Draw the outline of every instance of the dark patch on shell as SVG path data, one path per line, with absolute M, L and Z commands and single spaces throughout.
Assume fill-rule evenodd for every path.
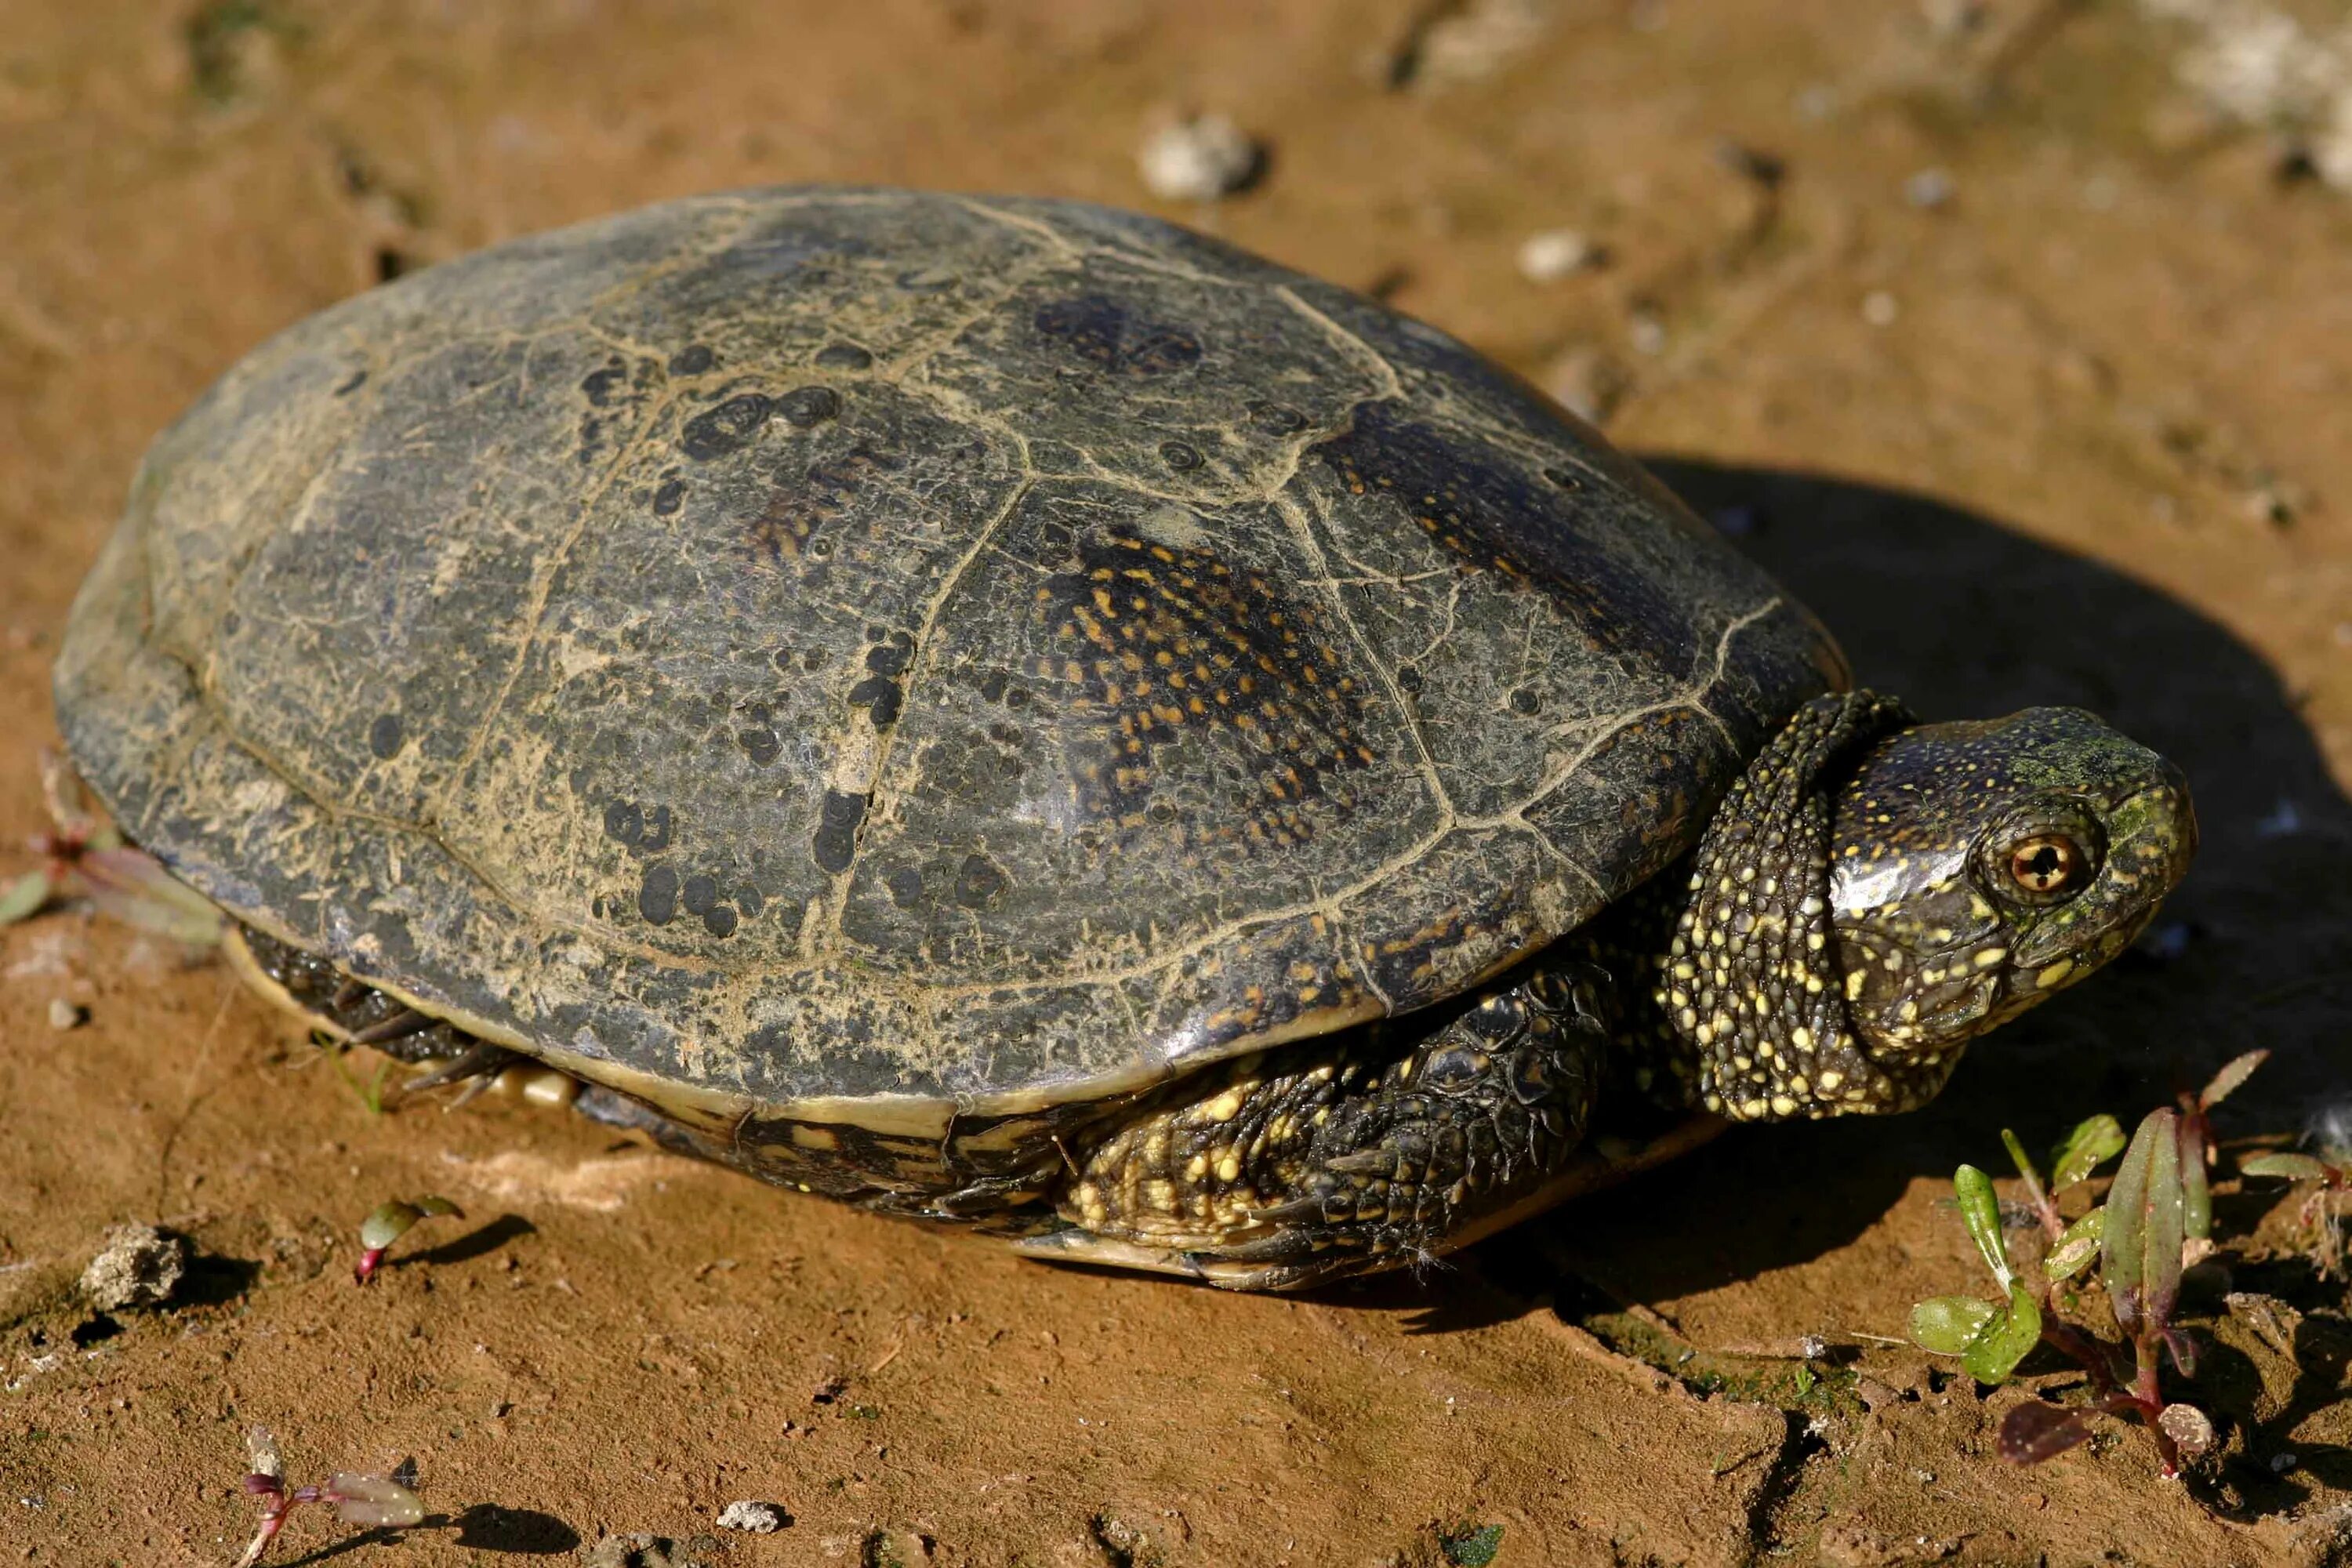
M 855 858 L 858 829 L 863 821 L 869 799 L 867 795 L 827 790 L 821 807 L 820 825 L 813 839 L 813 855 L 817 865 L 827 873 L 837 875 L 847 870 Z
M 736 395 L 688 421 L 681 433 L 681 447 L 688 458 L 700 461 L 711 460 L 740 448 L 757 437 L 774 411 L 774 400 L 762 394 L 751 393 Z
M 959 869 L 954 887 L 954 897 L 959 904 L 974 909 L 986 909 L 995 906 L 1010 884 L 1003 870 L 983 854 L 975 853 L 967 856 Z
M 679 879 L 675 868 L 666 863 L 656 863 L 645 868 L 637 900 L 638 910 L 646 921 L 657 926 L 667 925 L 677 913 Z
M 1199 337 L 1185 327 L 1135 317 L 1122 303 L 1102 295 L 1088 295 L 1046 304 L 1036 311 L 1032 321 L 1038 332 L 1086 364 L 1114 373 L 1152 377 L 1192 367 L 1201 360 L 1204 350 Z
M 840 396 L 830 388 L 822 386 L 804 386 L 787 394 L 777 402 L 776 410 L 787 423 L 797 429 L 807 429 L 837 417 L 841 409 Z

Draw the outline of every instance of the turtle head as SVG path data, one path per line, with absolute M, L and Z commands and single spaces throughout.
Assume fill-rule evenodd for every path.
M 1925 725 L 1897 731 L 1873 745 L 1836 791 L 1828 901 L 1850 1023 L 1867 1054 L 1882 1061 L 1939 1058 L 2091 973 L 2130 944 L 2184 873 L 2196 844 L 2197 826 L 2185 780 L 2172 764 L 2080 710 L 2041 708 L 1987 721 Z
M 1914 725 L 1897 702 L 1865 691 L 1824 696 L 1806 705 L 1738 780 L 1700 841 L 1657 993 L 1668 1038 L 1664 1062 L 1681 1100 L 1742 1121 L 1911 1110 L 1942 1088 L 1967 1041 L 2086 975 L 2128 945 L 2186 870 L 2197 833 L 2186 783 L 2174 766 L 2079 710 L 2036 709 L 1985 722 Z

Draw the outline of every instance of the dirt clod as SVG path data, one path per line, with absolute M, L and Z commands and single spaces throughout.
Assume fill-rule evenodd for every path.
M 180 1284 L 186 1268 L 187 1247 L 183 1239 L 142 1223 L 111 1228 L 106 1246 L 92 1260 L 81 1277 L 80 1288 L 91 1305 L 100 1312 L 165 1304 Z
M 728 1504 L 718 1516 L 717 1524 L 723 1529 L 762 1534 L 774 1532 L 785 1527 L 791 1518 L 783 1510 L 771 1503 L 752 1500 L 739 1500 Z

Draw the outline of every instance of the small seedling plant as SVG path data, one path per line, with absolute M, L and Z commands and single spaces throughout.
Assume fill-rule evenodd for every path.
M 34 837 L 29 847 L 43 858 L 44 865 L 0 887 L 0 927 L 25 920 L 52 906 L 83 900 L 104 915 L 195 947 L 208 947 L 218 942 L 222 918 L 217 908 L 174 878 L 153 857 L 128 845 L 90 799 L 85 787 L 62 757 L 52 751 L 41 756 L 42 781 L 52 831 Z
M 436 1194 L 411 1200 L 391 1200 L 381 1205 L 365 1218 L 359 1232 L 362 1253 L 354 1269 L 355 1283 L 364 1287 L 373 1281 L 390 1246 L 422 1219 L 444 1215 L 464 1218 L 462 1211 L 451 1200 Z
M 2340 1215 L 2341 1195 L 2352 1191 L 2352 1153 L 2330 1147 L 2318 1155 L 2296 1152 L 2270 1152 L 2242 1157 L 2238 1163 L 2242 1173 L 2251 1176 L 2284 1178 L 2305 1192 L 2300 1212 L 2303 1224 L 2314 1238 L 2307 1255 L 2319 1279 L 2334 1279 L 2341 1269 L 2343 1252 Z
M 1997 1300 L 1950 1295 L 1918 1302 L 1911 1315 L 1912 1339 L 1925 1350 L 1959 1358 L 1965 1371 L 1982 1384 L 2002 1384 L 2036 1345 L 2046 1344 L 2079 1365 L 2090 1379 L 2091 1399 L 2076 1408 L 2033 1401 L 2011 1410 L 1999 1433 L 1999 1452 L 2011 1462 L 2028 1466 L 2050 1459 L 2093 1436 L 2095 1415 L 2137 1424 L 2150 1432 L 2166 1478 L 2213 1445 L 2212 1423 L 2198 1406 L 2164 1398 L 2160 1363 L 2167 1359 L 2183 1379 L 2195 1375 L 2195 1342 L 2173 1323 L 2183 1268 L 2211 1249 L 2209 1170 L 2214 1156 L 2209 1112 L 2258 1068 L 2268 1053 L 2255 1050 L 2231 1061 L 2201 1090 L 2146 1116 L 2127 1142 L 2113 1116 L 2098 1115 L 2081 1122 L 2054 1151 L 2047 1180 L 2011 1131 L 2002 1131 L 2042 1247 L 2029 1268 L 2014 1267 L 1991 1176 L 1971 1164 L 1955 1172 L 1955 1196 L 1964 1223 L 2000 1293 Z M 2123 1156 L 2103 1202 L 2069 1222 L 2058 1200 L 2120 1152 Z M 2109 1341 L 2074 1318 L 2093 1274 L 2107 1296 L 2120 1341 Z
M 249 1471 L 242 1484 L 247 1494 L 261 1499 L 262 1511 L 256 1532 L 235 1568 L 255 1568 L 296 1510 L 305 1504 L 324 1503 L 331 1506 L 345 1523 L 369 1529 L 405 1529 L 420 1523 L 425 1516 L 423 1505 L 413 1490 L 390 1476 L 368 1472 L 335 1472 L 322 1484 L 289 1488 L 278 1444 L 267 1429 L 257 1426 L 247 1436 Z

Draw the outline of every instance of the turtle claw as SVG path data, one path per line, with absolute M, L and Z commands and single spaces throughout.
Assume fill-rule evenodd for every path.
M 467 1087 L 453 1105 L 465 1103 L 487 1089 L 500 1071 L 526 1058 L 506 1047 L 478 1040 L 463 1052 L 405 1081 L 396 1091 L 403 1098 L 453 1083 L 464 1083 Z
M 1151 1247 L 1105 1236 L 1076 1226 L 1014 1240 L 1013 1248 L 1025 1256 L 1055 1262 L 1083 1264 L 1168 1275 L 1224 1289 L 1249 1290 L 1284 1290 L 1318 1283 L 1333 1277 L 1333 1270 L 1321 1263 L 1303 1268 L 1288 1262 L 1260 1263 L 1241 1255 L 1246 1248 L 1221 1247 L 1199 1250 Z

